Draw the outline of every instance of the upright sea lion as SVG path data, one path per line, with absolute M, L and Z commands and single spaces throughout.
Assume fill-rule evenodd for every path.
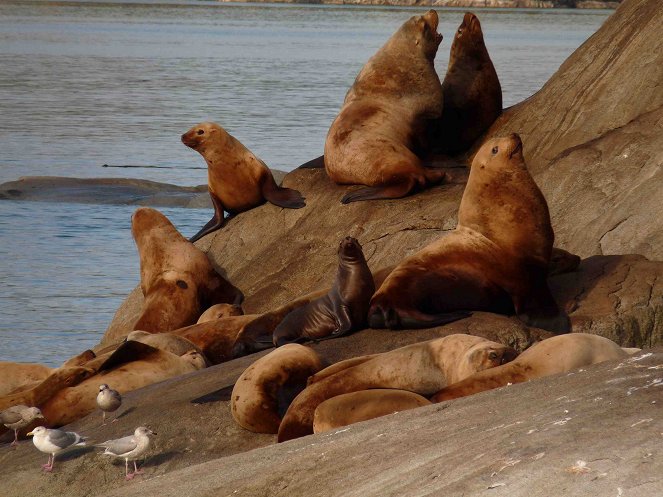
M 518 353 L 511 348 L 476 336 L 456 334 L 399 348 L 376 356 L 355 366 L 349 367 L 311 384 L 295 398 L 285 415 L 279 428 L 279 442 L 311 434 L 315 408 L 323 401 L 341 394 L 370 389 L 381 388 L 401 389 L 427 396 L 438 391 L 443 387 L 484 369 L 497 366 L 513 359 Z
M 524 164 L 521 138 L 514 134 L 508 137 L 492 139 L 484 144 L 474 158 L 468 182 L 460 204 L 457 228 L 401 262 L 386 278 L 372 299 L 368 322 L 374 328 L 391 328 L 432 325 L 445 318 L 447 313 L 460 310 L 476 310 L 510 314 L 516 313 L 526 324 L 556 332 L 569 331 L 569 317 L 561 312 L 550 291 L 546 280 L 554 237 L 546 201 Z
M 368 304 L 375 290 L 373 277 L 365 259 L 361 246 L 357 240 L 351 237 L 347 237 L 340 242 L 337 253 L 339 261 L 337 274 L 331 290 L 323 296 L 295 310 L 287 315 L 274 331 L 273 340 L 276 347 L 286 343 L 308 340 L 317 340 L 341 336 L 366 327 Z
M 440 117 L 443 103 L 442 87 L 434 67 L 434 59 L 443 36 L 437 33 L 438 15 L 431 9 L 427 14 L 410 18 L 364 66 L 347 94 L 339 114 L 332 124 L 327 136 L 324 149 L 324 163 L 328 176 L 337 184 L 357 184 L 368 185 L 344 196 L 341 202 L 346 203 L 361 200 L 399 198 L 446 179 L 443 171 L 423 168 L 419 156 L 424 146 L 425 129 L 429 120 Z
M 278 186 L 269 168 L 240 142 L 215 123 L 205 122 L 194 126 L 181 137 L 183 143 L 201 154 L 208 165 L 208 183 L 209 191 L 214 207 L 214 216 L 201 230 L 190 239 L 192 242 L 222 227 L 225 221 L 224 211 L 232 216 L 260 205 L 267 201 L 279 207 L 297 209 L 305 206 L 304 198 L 299 191 Z
M 472 375 L 459 382 L 450 385 L 442 389 L 431 398 L 434 403 L 470 395 L 483 391 L 569 371 L 605 361 L 625 358 L 640 349 L 624 349 L 609 339 L 596 335 L 581 333 L 572 333 L 546 339 L 537 343 L 518 356 L 514 361 L 492 369 L 488 371 L 482 371 Z
M 195 323 L 204 310 L 217 303 L 240 304 L 243 299 L 242 292 L 217 273 L 205 254 L 193 244 L 185 239 L 165 216 L 155 209 L 143 207 L 136 210 L 132 217 L 132 233 L 136 243 L 140 257 L 141 289 L 145 298 L 142 313 L 135 324 L 133 329 L 155 333 L 171 331 Z
M 235 316 L 239 316 L 244 314 L 241 306 L 234 304 L 217 304 L 210 307 L 202 313 L 197 322 L 197 324 L 203 323 L 209 321 L 211 321 L 225 317 Z
M 294 398 L 306 387 L 307 378 L 322 368 L 321 361 L 316 352 L 308 347 L 297 344 L 286 344 L 256 361 L 243 372 L 233 388 L 231 399 L 231 413 L 236 422 L 245 429 L 259 433 L 277 433 L 283 415 Z
M 405 390 L 389 389 L 371 389 L 343 394 L 326 400 L 318 405 L 314 412 L 313 427 L 313 432 L 318 434 L 355 423 L 372 419 L 390 414 L 432 404 L 425 397 Z
M 453 41 L 446 75 L 442 84 L 444 100 L 441 118 L 432 125 L 435 135 L 432 146 L 438 152 L 453 154 L 467 150 L 492 124 L 502 112 L 502 91 L 498 77 L 485 45 L 479 20 L 473 13 L 466 13 L 462 22 L 456 33 Z
M 180 356 L 136 341 L 126 341 L 99 367 L 98 373 L 75 386 L 61 389 L 40 406 L 49 426 L 55 427 L 67 424 L 85 416 L 97 408 L 96 399 L 100 384 L 105 383 L 111 385 L 121 394 L 176 376 L 195 371 L 206 367 L 205 358 L 193 350 Z

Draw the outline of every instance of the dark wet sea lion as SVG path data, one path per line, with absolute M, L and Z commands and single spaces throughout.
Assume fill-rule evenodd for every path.
M 341 202 L 346 203 L 362 200 L 399 198 L 444 180 L 446 175 L 443 171 L 424 168 L 418 156 L 425 143 L 425 129 L 430 120 L 440 117 L 443 103 L 442 88 L 434 66 L 434 59 L 442 36 L 437 33 L 438 15 L 431 9 L 427 14 L 410 18 L 366 64 L 359 73 L 327 135 L 324 152 L 324 163 L 328 176 L 337 184 L 356 184 L 367 185 L 345 195 Z
M 276 347 L 287 343 L 322 339 L 341 336 L 365 327 L 369 301 L 375 290 L 373 278 L 365 259 L 361 246 L 357 240 L 351 237 L 347 237 L 339 243 L 338 254 L 339 263 L 335 281 L 329 292 L 288 314 L 274 331 L 273 340 Z
M 447 386 L 432 397 L 430 401 L 437 402 L 467 396 L 479 392 L 564 372 L 605 361 L 625 358 L 640 349 L 624 349 L 609 339 L 596 335 L 581 333 L 572 333 L 546 339 L 535 344 L 526 350 L 511 362 L 492 369 L 488 371 L 477 372 L 461 381 Z
M 363 390 L 382 388 L 402 389 L 423 395 L 429 395 L 478 371 L 497 366 L 515 358 L 518 353 L 509 347 L 488 340 L 484 338 L 461 334 L 456 334 L 399 348 L 376 356 L 358 364 L 341 370 L 312 383 L 295 398 L 285 415 L 279 428 L 278 442 L 281 442 L 313 433 L 313 418 L 315 409 L 324 401 L 338 395 Z
M 193 244 L 185 239 L 162 213 L 154 209 L 144 207 L 136 210 L 132 217 L 132 233 L 136 243 L 140 257 L 141 289 L 145 298 L 141 315 L 134 325 L 133 329 L 155 333 L 170 331 L 195 323 L 204 310 L 217 303 L 240 304 L 243 299 L 242 292 L 217 273 L 205 254 Z
M 372 299 L 369 320 L 371 327 L 395 328 L 409 326 L 414 322 L 420 325 L 434 324 L 448 313 L 463 310 L 476 310 L 518 315 L 526 324 L 556 332 L 569 332 L 569 317 L 561 311 L 551 295 L 547 282 L 547 276 L 554 237 L 546 201 L 527 169 L 522 152 L 522 142 L 517 135 L 487 141 L 475 156 L 468 181 L 460 205 L 457 228 L 401 262 L 387 277 Z
M 444 100 L 441 118 L 432 125 L 435 135 L 432 140 L 432 147 L 437 152 L 449 154 L 459 153 L 468 149 L 490 126 L 502 112 L 502 91 L 498 77 L 485 45 L 479 20 L 473 13 L 466 13 L 462 22 L 456 33 L 452 44 L 447 72 L 442 85 Z
M 278 186 L 269 168 L 240 142 L 215 123 L 206 122 L 198 124 L 182 135 L 182 143 L 202 154 L 208 166 L 208 185 L 215 211 L 214 216 L 198 233 L 191 238 L 192 242 L 222 227 L 225 221 L 224 211 L 232 216 L 260 205 L 267 201 L 279 207 L 297 209 L 305 206 L 304 198 L 298 191 Z

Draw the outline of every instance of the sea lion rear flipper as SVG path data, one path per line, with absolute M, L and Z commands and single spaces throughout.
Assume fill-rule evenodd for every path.
M 292 189 L 277 186 L 271 174 L 263 183 L 261 188 L 264 198 L 271 203 L 282 208 L 298 209 L 306 206 L 304 198 L 299 191 Z
M 401 198 L 408 195 L 412 190 L 414 186 L 414 180 L 410 179 L 401 183 L 382 186 L 367 187 L 363 187 L 348 193 L 342 198 L 341 203 L 346 204 L 357 201 L 367 200 L 390 199 L 394 199 Z
M 106 371 L 122 364 L 144 358 L 152 354 L 160 352 L 159 350 L 152 346 L 136 341 L 130 340 L 121 344 L 98 369 L 98 372 Z
M 226 220 L 224 217 L 224 207 L 220 200 L 210 191 L 210 195 L 214 208 L 214 215 L 210 221 L 197 233 L 188 240 L 193 243 L 202 237 L 222 227 Z
M 298 169 L 307 168 L 325 168 L 324 158 L 324 154 L 303 164 L 298 167 Z

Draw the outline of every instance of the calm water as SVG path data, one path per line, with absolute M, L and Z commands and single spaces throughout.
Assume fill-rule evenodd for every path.
M 322 153 L 324 138 L 348 88 L 362 65 L 408 17 L 425 9 L 374 7 L 228 4 L 211 2 L 1 1 L 0 10 L 0 183 L 30 174 L 84 177 L 138 177 L 184 185 L 203 184 L 206 180 L 203 158 L 180 143 L 179 136 L 196 122 L 216 120 L 273 167 L 286 170 Z M 128 227 L 132 207 L 0 202 L 0 360 L 38 361 L 52 365 L 97 342 L 123 298 L 138 281 L 138 259 Z M 569 54 L 593 33 L 609 15 L 610 11 L 478 10 L 490 53 L 502 82 L 505 105 L 516 103 L 538 90 Z M 453 33 L 462 19 L 463 10 L 439 9 L 444 39 L 435 65 L 443 76 Z M 163 209 L 185 235 L 192 235 L 210 216 L 205 210 Z M 104 166 L 142 166 L 128 169 Z

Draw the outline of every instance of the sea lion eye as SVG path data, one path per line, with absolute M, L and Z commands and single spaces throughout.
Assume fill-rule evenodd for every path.
M 492 153 L 493 155 L 497 154 L 499 150 L 497 146 L 495 146 L 494 148 L 493 146 Z
M 460 35 L 462 35 L 463 30 L 461 29 L 463 28 L 459 28 L 457 33 Z
M 489 357 L 490 360 L 493 360 L 497 359 L 498 356 L 496 352 L 492 351 L 494 352 L 490 352 Z
M 197 131 L 197 135 L 200 135 L 204 134 L 204 130 L 202 129 L 200 129 Z

